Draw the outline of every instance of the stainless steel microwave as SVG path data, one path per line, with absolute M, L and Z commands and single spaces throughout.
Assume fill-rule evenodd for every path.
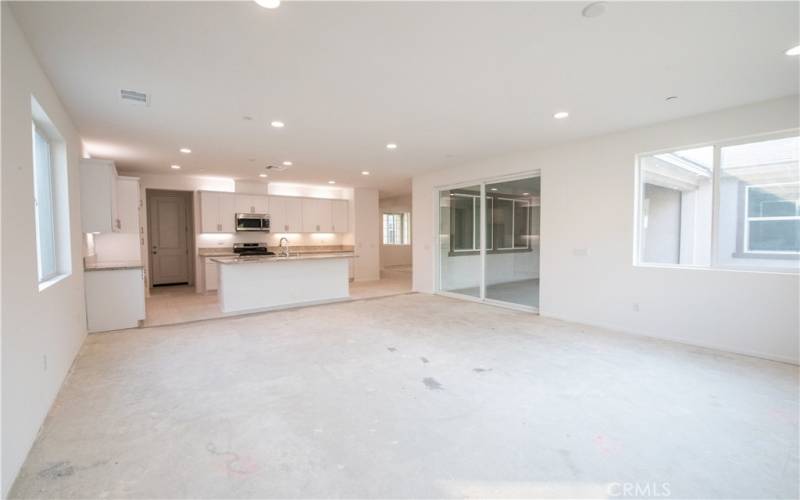
M 237 232 L 249 231 L 270 232 L 270 218 L 268 214 L 240 213 L 235 214 L 235 226 Z

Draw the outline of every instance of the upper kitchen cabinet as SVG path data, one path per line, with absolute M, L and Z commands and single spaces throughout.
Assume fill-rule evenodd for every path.
M 303 232 L 310 233 L 319 232 L 328 233 L 332 232 L 332 200 L 328 199 L 322 199 L 302 198 L 302 214 Z
M 93 159 L 81 159 L 80 174 L 81 211 L 82 231 L 86 233 L 102 233 L 119 232 L 121 228 L 121 223 L 118 212 L 118 200 L 117 172 L 114 161 Z
M 272 233 L 298 233 L 303 231 L 303 226 L 302 199 L 300 198 L 269 196 L 269 203 L 270 227 Z
M 141 206 L 139 178 L 131 177 L 119 176 L 117 182 L 117 200 L 119 227 L 118 231 L 122 233 L 140 233 L 140 210 Z
M 235 213 L 245 213 L 268 214 L 268 197 L 265 195 L 258 195 L 236 194 L 235 197 Z
M 347 200 L 331 200 L 332 206 L 332 232 L 339 233 L 345 233 L 349 231 L 349 204 Z
M 201 232 L 206 233 L 235 233 L 236 195 L 228 192 L 221 192 L 199 191 L 200 201 Z

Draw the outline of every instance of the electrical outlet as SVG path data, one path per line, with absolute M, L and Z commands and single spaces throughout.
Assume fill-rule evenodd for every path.
M 635 312 L 639 312 L 640 310 L 640 308 L 639 303 L 633 303 L 632 306 L 633 311 Z

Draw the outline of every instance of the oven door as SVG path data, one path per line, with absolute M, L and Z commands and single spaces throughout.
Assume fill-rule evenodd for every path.
M 236 232 L 247 231 L 262 231 L 262 215 L 238 213 L 235 220 L 236 224 Z

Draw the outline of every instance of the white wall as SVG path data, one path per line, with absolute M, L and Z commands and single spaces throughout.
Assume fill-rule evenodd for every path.
M 623 331 L 798 363 L 800 279 L 797 275 L 735 271 L 641 267 L 633 267 L 634 185 L 635 154 L 798 127 L 798 100 L 795 96 L 536 150 L 472 163 L 413 178 L 413 224 L 414 291 L 432 292 L 434 284 L 434 186 L 480 180 L 489 172 L 498 176 L 536 170 L 542 171 L 541 272 L 541 314 Z
M 394 266 L 410 266 L 412 262 L 411 245 L 384 245 L 382 235 L 382 213 L 410 213 L 412 208 L 411 194 L 407 195 L 397 196 L 384 198 L 379 200 L 379 230 L 381 233 L 379 236 L 380 246 L 380 267 L 383 268 Z M 413 226 L 413 217 L 411 225 Z
M 380 223 L 378 218 L 379 210 L 379 197 L 377 189 L 357 188 L 354 191 L 354 223 L 353 227 L 354 233 L 354 242 L 356 257 L 353 261 L 354 277 L 356 281 L 368 281 L 380 279 L 380 252 L 379 248 L 380 238 Z
M 19 29 L 7 2 L 2 2 L 2 101 L 0 106 L 2 126 L 2 212 L 14 216 L 2 218 L 2 494 L 6 496 L 69 369 L 86 335 L 82 263 L 82 236 L 80 230 L 78 169 L 81 145 L 77 131 Z M 69 211 L 72 275 L 40 292 L 37 281 L 36 242 L 34 221 L 31 122 L 31 94 L 35 97 L 65 140 L 69 194 Z

